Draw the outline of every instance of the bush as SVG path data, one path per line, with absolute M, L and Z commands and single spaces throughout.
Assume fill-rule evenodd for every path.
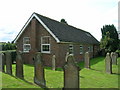
M 8 50 L 15 50 L 16 49 L 16 45 L 13 43 L 7 42 L 9 43 L 3 43 L 2 45 L 2 49 L 3 51 Z

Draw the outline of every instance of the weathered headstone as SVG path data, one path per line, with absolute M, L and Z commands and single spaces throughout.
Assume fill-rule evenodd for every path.
M 67 62 L 67 57 L 68 59 L 69 52 L 66 53 L 65 62 Z
M 112 63 L 113 65 L 117 65 L 117 54 L 114 52 L 112 52 L 111 55 Z
M 19 78 L 24 79 L 24 77 L 23 72 L 24 74 L 23 69 L 23 65 L 22 52 L 17 52 L 16 63 L 16 76 Z
M 90 69 L 90 57 L 89 52 L 86 52 L 85 55 L 85 68 Z
M 75 61 L 73 55 L 69 55 L 67 58 L 67 62 L 65 66 L 64 67 L 64 88 L 79 88 L 79 69 L 80 71 L 79 67 L 76 66 Z
M 112 72 L 112 61 L 109 53 L 106 54 L 105 63 L 105 67 L 106 73 L 107 73 L 111 74 Z
M 52 70 L 55 70 L 56 68 L 55 62 L 56 64 L 55 59 L 56 59 L 55 55 L 53 55 L 52 60 Z
M 44 87 L 46 86 L 45 77 L 44 72 L 44 68 L 42 60 L 42 56 L 40 52 L 37 52 L 34 59 L 35 59 L 35 64 L 34 75 L 35 73 L 34 78 L 34 83 L 36 83 L 36 84 L 41 86 Z
M 11 53 L 9 52 L 5 52 L 6 60 L 6 73 L 12 75 L 12 60 Z
M 2 53 L 0 53 L 0 71 L 5 72 L 5 67 L 4 69 L 5 65 L 5 55 Z

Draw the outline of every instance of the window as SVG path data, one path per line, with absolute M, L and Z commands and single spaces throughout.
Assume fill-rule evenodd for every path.
M 29 51 L 31 48 L 30 42 L 30 38 L 28 37 L 24 37 L 23 40 L 23 51 L 25 52 L 29 52 Z
M 73 54 L 73 45 L 71 43 L 69 46 L 69 54 Z
M 44 53 L 50 53 L 50 37 L 48 36 L 43 36 L 45 37 L 41 37 L 41 52 Z
M 93 46 L 89 46 L 88 49 L 89 52 L 93 52 Z
M 83 54 L 83 47 L 84 46 L 80 45 L 80 54 Z

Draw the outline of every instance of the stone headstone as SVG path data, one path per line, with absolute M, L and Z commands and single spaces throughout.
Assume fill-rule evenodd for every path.
M 112 72 L 112 61 L 109 53 L 106 54 L 105 63 L 105 67 L 106 73 L 107 73 L 111 74 Z
M 67 62 L 67 58 L 69 54 L 69 52 L 66 53 L 65 62 Z
M 12 60 L 11 53 L 9 52 L 5 52 L 6 60 L 6 73 L 12 75 Z
M 22 52 L 17 52 L 16 63 L 16 77 L 23 79 L 24 79 L 24 77 L 23 72 L 24 74 L 23 69 L 23 65 Z
M 40 52 L 37 52 L 34 59 L 35 61 L 34 75 L 34 83 L 35 83 L 40 86 L 45 87 L 46 85 L 45 79 L 44 68 L 42 60 L 42 56 Z
M 5 72 L 5 67 L 4 69 L 5 65 L 5 55 L 2 53 L 0 53 L 0 71 Z
M 112 63 L 113 65 L 117 65 L 117 54 L 114 52 L 112 52 L 111 55 Z
M 73 55 L 69 55 L 67 58 L 67 62 L 65 66 L 64 67 L 64 88 L 79 88 L 79 69 L 80 71 L 79 67 L 76 66 L 75 61 Z
M 85 55 L 85 68 L 90 69 L 90 57 L 89 52 L 86 52 Z
M 56 59 L 55 55 L 53 55 L 52 60 L 52 70 L 55 70 L 56 69 L 55 62 L 56 64 L 55 59 Z

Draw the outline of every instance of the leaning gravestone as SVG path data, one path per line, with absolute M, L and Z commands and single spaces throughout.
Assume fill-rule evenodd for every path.
M 105 63 L 105 67 L 106 73 L 107 73 L 111 74 L 112 72 L 112 61 L 109 53 L 106 54 Z
M 6 60 L 6 73 L 12 75 L 12 60 L 11 53 L 9 52 L 5 52 Z
M 79 67 L 76 66 L 73 55 L 69 55 L 67 58 L 67 62 L 65 66 L 64 67 L 64 88 L 79 88 L 79 69 L 80 71 Z
M 16 63 L 16 77 L 23 79 L 24 78 L 23 71 L 23 65 L 22 52 L 17 52 Z
M 34 83 L 35 83 L 40 86 L 45 87 L 46 85 L 44 72 L 44 68 L 42 60 L 42 56 L 40 52 L 37 52 L 34 59 L 35 59 L 35 63 L 34 76 Z
M 4 71 L 5 68 L 4 69 L 5 66 L 5 55 L 2 53 L 0 53 L 0 71 L 5 72 L 5 69 Z
M 113 65 L 117 65 L 117 54 L 114 52 L 112 52 L 111 55 L 112 63 Z
M 55 55 L 53 55 L 52 60 L 52 70 L 55 70 L 56 68 L 55 63 L 55 59 L 56 59 Z
M 90 57 L 89 52 L 86 52 L 85 55 L 85 68 L 90 69 Z

